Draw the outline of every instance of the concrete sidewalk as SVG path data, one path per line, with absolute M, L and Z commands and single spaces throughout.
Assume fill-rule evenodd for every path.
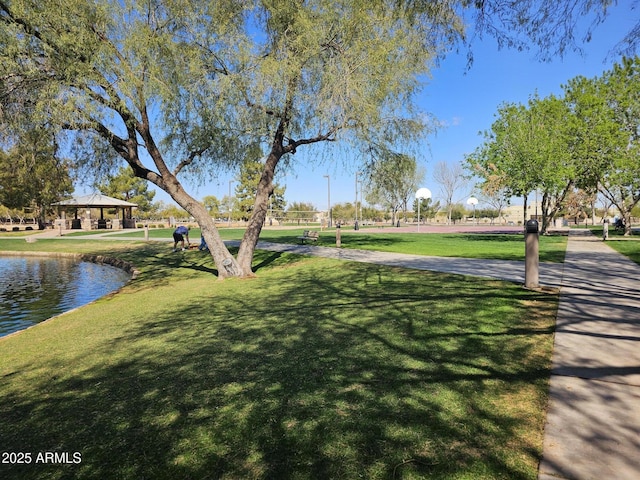
M 543 459 L 539 468 L 539 480 L 567 479 L 572 480 L 636 480 L 640 478 L 640 293 L 638 289 L 640 267 L 612 249 L 603 241 L 584 231 L 571 231 L 567 251 L 556 329 L 550 390 L 550 401 L 545 430 Z
M 262 242 L 258 242 L 257 248 L 263 250 L 310 255 L 375 264 L 466 275 L 510 281 L 524 284 L 524 262 L 486 259 L 426 256 L 353 249 L 342 249 L 309 245 L 297 245 Z M 556 263 L 541 263 L 539 267 L 539 278 L 541 286 L 560 287 L 564 266 Z

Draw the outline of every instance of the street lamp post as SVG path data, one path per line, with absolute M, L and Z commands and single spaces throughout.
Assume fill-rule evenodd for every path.
M 229 180 L 229 186 L 228 205 L 228 227 L 232 226 L 231 225 L 231 217 L 232 207 L 231 192 L 231 188 L 233 181 L 234 180 Z
M 420 188 L 416 193 L 415 197 L 418 201 L 418 232 L 420 229 L 420 211 L 421 203 L 423 199 L 430 199 L 431 197 L 431 192 L 429 189 L 425 188 Z
M 323 175 L 325 176 L 323 177 L 327 179 L 328 205 L 328 228 L 331 228 L 332 224 L 331 206 L 330 193 L 330 176 L 328 175 Z
M 467 200 L 467 204 L 473 206 L 473 224 L 477 223 L 476 222 L 475 211 L 476 206 L 478 203 L 478 199 L 472 196 Z
M 361 223 L 363 220 L 362 205 L 363 201 L 362 194 L 363 194 L 362 189 L 363 191 L 363 184 L 362 180 L 359 180 L 359 193 L 360 197 L 359 202 L 359 216 Z
M 358 175 L 362 172 L 356 171 L 355 174 L 355 217 L 354 230 L 358 230 L 359 229 L 358 220 Z

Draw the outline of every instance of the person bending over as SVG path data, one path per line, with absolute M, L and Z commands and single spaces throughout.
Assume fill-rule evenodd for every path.
M 173 251 L 177 251 L 177 247 L 178 243 L 181 243 L 183 252 L 186 248 L 185 247 L 185 236 L 186 238 L 187 245 L 189 245 L 189 238 L 188 234 L 189 232 L 189 228 L 185 226 L 178 226 L 173 233 L 174 244 Z

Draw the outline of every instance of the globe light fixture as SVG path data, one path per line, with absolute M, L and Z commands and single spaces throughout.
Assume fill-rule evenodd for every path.
M 421 188 L 416 191 L 415 197 L 418 201 L 418 232 L 420 229 L 420 209 L 422 200 L 431 198 L 431 191 L 427 188 Z
M 467 204 L 470 205 L 472 205 L 473 209 L 473 221 L 474 225 L 476 223 L 475 212 L 476 205 L 478 204 L 478 200 L 477 198 L 472 196 L 467 200 Z

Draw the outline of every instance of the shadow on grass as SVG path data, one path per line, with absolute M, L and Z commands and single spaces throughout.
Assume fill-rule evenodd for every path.
M 98 351 L 77 353 L 82 369 L 49 363 L 50 378 L 33 378 L 27 390 L 4 388 L 5 395 L 0 399 L 0 451 L 51 451 L 82 452 L 82 463 L 66 465 L 1 465 L 8 478 L 232 479 L 421 478 L 535 478 L 542 438 L 529 432 L 541 434 L 549 367 L 552 328 L 549 320 L 524 319 L 525 308 L 535 302 L 541 311 L 556 308 L 549 298 L 502 283 L 498 289 L 476 279 L 315 260 L 312 267 L 281 270 L 275 283 L 267 273 L 249 283 L 242 296 L 237 294 L 237 280 L 215 285 L 210 293 L 176 304 L 141 323 L 132 324 L 119 338 L 102 345 Z M 260 262 L 276 266 L 281 255 L 267 254 Z M 35 375 L 33 364 L 16 375 Z

